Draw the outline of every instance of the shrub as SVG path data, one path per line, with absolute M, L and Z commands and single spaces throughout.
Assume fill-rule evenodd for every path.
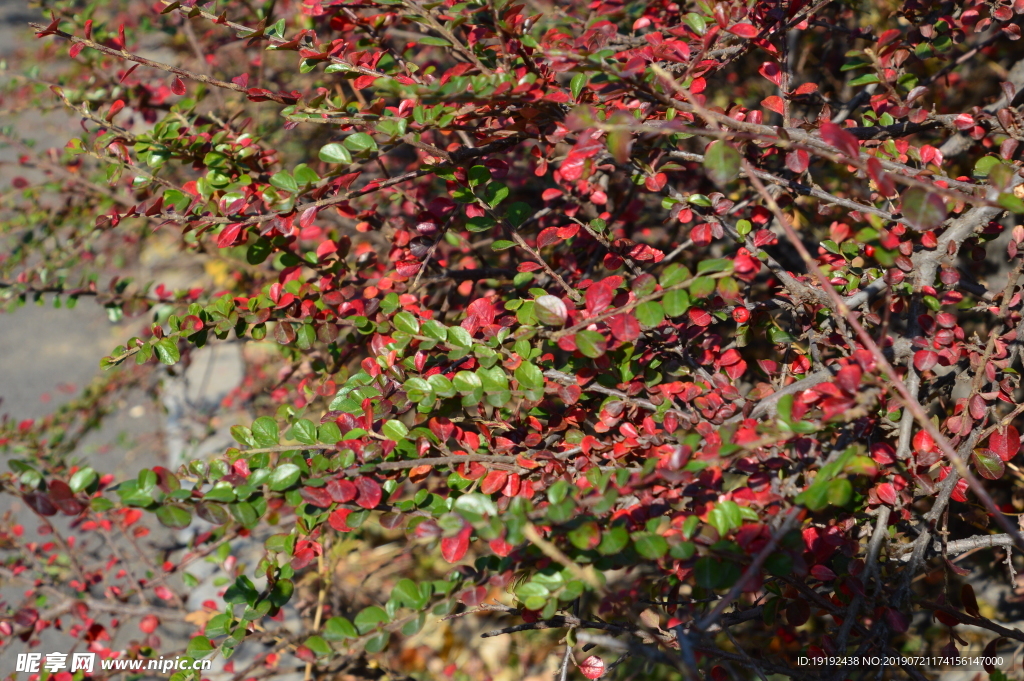
M 1021 3 L 886 3 L 860 8 L 829 2 L 537 3 L 382 0 L 199 4 L 46 2 L 53 20 L 36 26 L 39 68 L 21 60 L 4 93 L 11 117 L 65 108 L 83 128 L 63 149 L 20 148 L 21 163 L 43 173 L 3 194 L 2 298 L 7 306 L 94 297 L 114 319 L 146 318 L 142 332 L 102 360 L 103 379 L 48 419 L 3 425 L 0 440 L 11 468 L 2 486 L 37 516 L 38 538 L 13 519 L 3 530 L 1 579 L 28 592 L 4 607 L 0 636 L 39 647 L 42 633 L 58 628 L 101 656 L 130 639 L 127 656 L 172 655 L 170 622 L 188 621 L 187 656 L 247 654 L 227 668 L 238 680 L 288 674 L 410 674 L 419 678 L 521 678 L 522 674 L 621 678 L 820 676 L 799 656 L 997 653 L 1024 636 L 975 598 L 973 585 L 1015 580 L 1012 546 L 1024 547 L 1009 516 L 1024 509 L 1017 479 L 1021 312 L 1021 116 L 1014 102 L 1024 79 L 1017 44 Z M 276 350 L 251 363 L 236 401 L 259 417 L 231 429 L 238 445 L 179 467 L 147 467 L 132 481 L 75 457 L 76 446 L 124 390 L 176 374 L 198 348 L 234 340 Z M 172 236 L 182 256 L 223 273 L 215 285 L 181 290 L 126 278 L 143 247 Z M 470 639 L 482 623 L 522 643 L 504 670 L 483 667 Z M 215 564 L 222 591 L 197 612 L 186 608 L 200 559 Z M 176 530 L 195 528 L 186 545 L 162 549 L 146 538 L 152 521 Z M 909 661 L 882 670 L 914 677 L 942 663 Z M 877 666 L 829 667 L 830 678 L 878 673 Z

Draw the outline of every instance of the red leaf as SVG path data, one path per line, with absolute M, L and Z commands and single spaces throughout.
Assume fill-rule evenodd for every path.
M 300 491 L 301 497 L 307 502 L 315 506 L 322 508 L 328 508 L 332 503 L 332 498 L 326 488 L 304 487 Z
M 124 74 L 120 77 L 119 82 L 124 82 L 128 77 L 130 75 L 141 65 L 139 64 L 134 64 L 131 68 L 127 69 Z
M 915 451 L 919 455 L 928 453 L 936 450 L 936 445 L 935 441 L 929 433 L 924 430 L 920 430 L 914 435 L 912 443 Z
M 154 615 L 147 615 L 142 618 L 139 624 L 139 628 L 143 633 L 152 634 L 160 624 L 159 618 Z
M 830 581 L 836 579 L 836 574 L 829 568 L 823 565 L 814 565 L 810 571 L 811 575 L 816 579 L 822 581 Z
M 712 226 L 710 223 L 701 223 L 692 228 L 689 235 L 694 244 L 701 247 L 709 245 L 713 239 Z
M 1001 478 L 1005 471 L 1005 466 L 1003 461 L 994 451 L 987 449 L 975 449 L 972 455 L 972 460 L 979 475 L 984 478 L 991 480 L 996 480 Z
M 920 187 L 912 187 L 902 193 L 900 209 L 909 224 L 919 231 L 924 231 L 938 228 L 946 218 L 947 210 L 944 199 L 936 193 L 930 192 Z
M 478 586 L 473 588 L 467 589 L 458 595 L 458 600 L 465 605 L 473 608 L 483 602 L 487 594 L 487 588 L 483 586 Z
M 759 32 L 753 25 L 746 23 L 740 23 L 734 25 L 728 29 L 728 32 L 743 38 L 753 38 L 757 36 Z M 589 677 L 593 679 L 597 677 Z
M 356 90 L 360 90 L 365 89 L 371 86 L 377 79 L 375 76 L 369 75 L 364 75 L 355 79 L 354 84 Z
M 472 334 L 482 327 L 488 326 L 493 323 L 497 313 L 492 303 L 487 298 L 478 298 L 467 306 L 467 317 L 460 325 Z
M 808 153 L 801 149 L 795 149 L 786 154 L 786 167 L 795 173 L 802 173 L 808 169 L 810 157 Z
M 370 478 L 363 476 L 356 479 L 356 486 L 358 490 L 358 497 L 355 503 L 365 509 L 373 509 L 380 503 L 382 496 L 382 490 L 380 486 L 377 482 Z
M 987 409 L 986 403 L 984 399 L 981 395 L 974 395 L 969 402 L 969 412 L 971 417 L 976 420 L 981 420 L 984 416 Z M 996 447 L 990 442 L 990 448 L 996 450 Z
M 508 473 L 504 471 L 494 470 L 489 473 L 484 479 L 480 488 L 482 493 L 489 495 L 499 491 L 506 485 L 508 477 Z
M 693 307 L 688 310 L 688 315 L 692 323 L 698 326 L 705 327 L 710 325 L 712 321 L 712 316 L 705 310 L 701 308 Z
M 609 307 L 614 297 L 616 289 L 623 279 L 617 276 L 612 276 L 593 284 L 587 289 L 585 298 L 586 302 L 586 309 L 593 315 L 600 313 Z
M 455 563 L 462 559 L 468 549 L 469 540 L 472 530 L 471 525 L 465 524 L 456 536 L 443 538 L 441 541 L 441 550 L 443 558 L 450 563 Z
M 584 676 L 589 679 L 597 679 L 604 675 L 605 671 L 605 663 L 600 657 L 592 655 L 588 657 L 579 664 L 579 669 Z
M 1004 430 L 998 430 L 992 434 L 989 440 L 989 447 L 1004 462 L 1009 461 L 1016 456 L 1020 449 L 1020 435 L 1014 426 L 1009 426 Z
M 328 522 L 329 526 L 339 532 L 349 532 L 353 529 L 347 526 L 347 518 L 353 510 L 350 509 L 338 508 L 329 515 Z
M 764 62 L 759 69 L 758 73 L 770 81 L 778 87 L 781 87 L 783 72 L 779 65 L 774 62 Z
M 227 248 L 235 245 L 242 230 L 242 226 L 239 222 L 238 223 L 230 224 L 223 228 L 216 240 L 219 248 Z
M 548 227 L 540 232 L 537 238 L 537 248 L 543 248 L 549 245 L 558 243 L 561 239 L 558 234 L 559 228 L 555 227 Z
M 927 350 L 920 350 L 914 354 L 914 366 L 919 371 L 925 371 L 932 368 L 938 363 L 939 355 L 935 352 Z
M 500 557 L 505 557 L 509 555 L 513 549 L 515 547 L 502 539 L 494 539 L 489 542 L 489 546 L 494 553 Z
M 877 496 L 884 504 L 891 506 L 895 505 L 897 498 L 896 492 L 894 486 L 890 483 L 881 483 L 876 489 Z
M 810 613 L 809 605 L 803 599 L 795 599 L 788 604 L 786 611 L 786 617 L 789 624 L 794 627 L 802 626 L 809 619 Z
M 49 498 L 44 494 L 34 492 L 25 495 L 23 498 L 29 506 L 39 514 L 45 516 L 51 516 L 56 514 L 57 510 Z
M 780 97 L 773 95 L 762 100 L 761 104 L 766 108 L 781 115 L 784 113 L 785 107 L 784 101 Z
M 183 95 L 187 92 L 184 84 L 180 77 L 175 77 L 171 85 L 171 91 L 176 95 Z
M 354 499 L 358 492 L 355 484 L 346 479 L 332 479 L 327 482 L 325 488 L 333 501 L 339 503 L 346 503 Z
M 300 227 L 305 228 L 303 229 L 310 227 L 315 221 L 318 211 L 318 207 L 314 205 L 308 208 L 301 213 L 299 221 Z
M 883 171 L 880 161 L 874 157 L 870 157 L 867 161 L 867 168 L 870 176 L 878 188 L 879 192 L 886 197 L 890 197 L 896 195 L 896 189 L 894 183 L 887 173 Z
M 964 583 L 961 588 L 961 602 L 965 611 L 969 614 L 974 617 L 980 618 L 981 616 L 978 603 L 972 585 Z
M 628 342 L 639 338 L 641 329 L 638 321 L 634 315 L 630 312 L 613 316 L 608 319 L 608 323 L 612 333 L 618 340 Z
M 856 393 L 859 387 L 862 376 L 862 371 L 859 365 L 854 364 L 845 367 L 838 372 L 836 376 L 835 383 L 845 392 L 851 395 Z
M 122 100 L 118 99 L 111 106 L 106 117 L 108 121 L 112 120 L 114 116 L 124 108 L 125 104 Z
M 854 159 L 859 158 L 859 145 L 856 137 L 838 125 L 827 121 L 821 125 L 821 137 L 827 143 L 835 147 L 841 152 L 847 156 Z
M 901 612 L 892 608 L 886 608 L 885 615 L 885 619 L 891 630 L 897 633 L 903 633 L 908 629 L 909 623 L 905 615 Z
M 664 187 L 667 182 L 667 175 L 664 173 L 658 173 L 654 175 L 646 177 L 645 182 L 645 186 L 649 191 L 658 192 Z
M 598 132 L 595 128 L 590 128 L 581 133 L 576 143 L 559 168 L 563 179 L 574 182 L 582 177 L 584 164 L 587 159 L 592 157 L 604 148 L 604 143 L 599 139 L 594 138 Z
M 76 57 L 80 53 L 84 47 L 84 43 L 74 43 L 69 50 L 69 54 L 72 59 Z

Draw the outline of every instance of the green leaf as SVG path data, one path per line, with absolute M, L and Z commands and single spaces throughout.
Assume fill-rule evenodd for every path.
M 269 487 L 273 491 L 282 491 L 289 488 L 297 482 L 301 474 L 299 467 L 291 463 L 284 463 L 279 465 L 274 469 L 268 482 Z
M 313 422 L 307 419 L 300 419 L 292 426 L 292 435 L 294 439 L 304 444 L 314 444 L 317 442 L 316 433 L 316 427 Z
M 878 76 L 874 74 L 864 74 L 849 82 L 849 86 L 855 87 L 880 82 Z
M 733 265 L 733 261 L 727 258 L 706 259 L 697 264 L 697 274 L 708 274 L 712 273 L 732 271 Z
M 430 36 L 424 36 L 417 39 L 417 43 L 425 45 L 444 47 L 449 47 L 453 44 L 447 40 L 441 38 Z
M 182 529 L 189 526 L 192 518 L 191 514 L 185 509 L 178 506 L 166 505 L 157 509 L 156 516 L 162 525 L 175 529 Z
M 601 537 L 601 533 L 597 523 L 593 521 L 589 521 L 582 524 L 568 533 L 569 540 L 575 547 L 581 550 L 589 550 L 593 549 L 600 543 Z
M 1001 193 L 997 200 L 1000 206 L 1009 211 L 1018 214 L 1024 214 L 1024 201 L 1017 197 L 1011 193 Z
M 98 476 L 95 470 L 90 467 L 85 467 L 76 472 L 69 480 L 69 485 L 72 491 L 76 493 L 80 492 L 91 486 L 97 480 Z
M 509 190 L 507 186 L 500 182 L 492 182 L 486 186 L 483 193 L 485 202 L 493 209 L 502 202 L 509 194 Z
M 643 557 L 650 560 L 656 560 L 665 555 L 668 551 L 668 543 L 662 536 L 648 532 L 641 532 L 632 534 L 634 546 L 638 553 Z
M 668 291 L 662 298 L 662 306 L 668 317 L 677 317 L 686 313 L 690 306 L 690 299 L 688 293 L 682 289 Z
M 408 435 L 409 430 L 404 423 L 396 419 L 391 419 L 386 422 L 382 429 L 383 434 L 389 439 L 398 442 L 405 440 Z
M 407 578 L 402 578 L 393 588 L 391 594 L 391 599 L 400 607 L 409 607 L 417 610 L 423 608 L 429 600 L 430 590 L 428 584 L 424 590 L 413 581 Z
M 352 164 L 352 157 L 350 151 L 341 143 L 333 142 L 323 146 L 320 150 L 318 155 L 320 160 L 327 163 L 340 164 Z
M 795 342 L 796 338 L 784 330 L 778 327 L 773 326 L 768 328 L 768 335 L 770 342 L 777 343 L 787 344 Z
M 361 636 L 375 629 L 378 625 L 387 623 L 390 619 L 387 613 L 381 608 L 377 606 L 369 606 L 358 613 L 354 620 L 354 624 Z
M 697 560 L 694 566 L 694 573 L 697 584 L 703 588 L 708 589 L 713 589 L 717 587 L 719 582 L 719 573 L 721 566 L 721 562 L 710 556 L 706 556 Z
M 689 288 L 689 296 L 691 300 L 695 300 L 708 298 L 716 289 L 716 283 L 713 278 L 706 276 L 700 276 L 693 280 Z
M 510 249 L 515 246 L 515 242 L 508 240 L 496 240 L 492 243 L 491 247 L 493 251 L 498 252 Z
M 471 187 L 475 187 L 481 184 L 485 184 L 491 180 L 491 172 L 486 166 L 480 165 L 476 165 L 471 167 L 467 173 L 467 178 Z
M 703 36 L 706 30 L 706 20 L 700 15 L 693 12 L 689 12 L 682 17 L 683 22 L 697 34 Z
M 586 84 L 587 80 L 587 75 L 583 73 L 579 73 L 574 75 L 571 81 L 570 86 L 573 98 L 578 100 L 580 93 Z
M 324 626 L 323 633 L 324 638 L 330 641 L 338 641 L 348 639 L 357 638 L 360 634 L 349 620 L 343 617 L 338 616 L 328 619 Z
M 343 142 L 344 146 L 353 152 L 358 153 L 365 151 L 376 151 L 378 147 L 374 139 L 369 134 L 361 132 L 357 132 L 345 138 Z
M 665 320 L 665 310 L 659 302 L 655 301 L 649 301 L 636 306 L 635 313 L 637 319 L 643 328 L 651 329 L 659 326 Z
M 291 193 L 296 193 L 299 187 L 297 182 L 293 176 L 287 171 L 280 171 L 271 176 L 270 181 L 271 185 L 275 187 Z
M 979 178 L 987 178 L 993 168 L 1001 164 L 1001 160 L 995 156 L 989 155 L 981 158 L 975 163 L 974 170 L 974 175 Z
M 726 142 L 722 140 L 716 140 L 709 145 L 706 151 L 703 164 L 708 177 L 719 187 L 723 187 L 738 177 L 741 163 L 741 157 L 738 151 Z
M 329 644 L 320 635 L 314 635 L 306 638 L 304 645 L 312 651 L 319 657 L 322 657 L 331 654 L 332 650 Z
M 414 315 L 407 311 L 402 311 L 395 315 L 393 322 L 396 329 L 411 334 L 418 334 L 420 329 L 420 324 Z
M 316 335 L 315 328 L 310 324 L 302 324 L 296 331 L 296 344 L 299 349 L 307 350 L 311 348 L 316 340 Z
M 675 285 L 683 282 L 691 278 L 691 273 L 686 267 L 673 263 L 668 266 L 662 274 L 659 281 L 662 288 L 669 288 Z
M 519 367 L 515 370 L 514 375 L 515 379 L 520 383 L 520 386 L 526 389 L 542 390 L 544 386 L 544 381 L 543 372 L 533 364 L 529 362 L 522 362 Z
M 255 419 L 252 428 L 252 433 L 257 445 L 262 448 L 276 446 L 279 442 L 279 432 L 277 423 L 273 418 L 266 416 Z
M 176 343 L 176 339 L 168 337 L 155 342 L 153 346 L 156 353 L 161 363 L 168 365 L 172 365 L 176 363 L 180 360 L 180 353 Z
M 477 390 L 482 388 L 482 382 L 480 378 L 476 373 L 467 371 L 459 371 L 455 376 L 452 382 L 456 390 L 462 394 L 469 394 Z
M 852 497 L 853 490 L 852 485 L 847 478 L 838 478 L 831 481 L 828 486 L 827 497 L 829 504 L 835 506 L 844 506 L 849 502 Z
M 467 521 L 474 524 L 482 522 L 485 517 L 497 517 L 498 511 L 495 502 L 489 497 L 480 493 L 470 493 L 459 497 L 453 504 L 453 510 L 460 515 Z
M 495 221 L 491 218 L 487 216 L 480 216 L 467 219 L 466 222 L 466 227 L 469 232 L 484 232 L 491 228 L 495 225 Z
M 625 528 L 620 525 L 616 525 L 607 529 L 603 534 L 601 542 L 597 549 L 600 554 L 605 555 L 614 555 L 620 553 L 629 542 L 629 534 Z
M 577 347 L 581 353 L 588 357 L 595 358 L 603 356 L 606 350 L 606 339 L 602 334 L 596 331 L 582 330 L 575 334 L 575 339 Z
M 189 640 L 186 651 L 186 656 L 196 659 L 203 657 L 215 649 L 211 640 L 205 636 L 200 635 L 194 637 Z
M 532 208 L 527 204 L 523 202 L 514 202 L 507 207 L 506 214 L 506 219 L 512 226 L 517 227 L 521 226 L 530 216 L 533 212 Z

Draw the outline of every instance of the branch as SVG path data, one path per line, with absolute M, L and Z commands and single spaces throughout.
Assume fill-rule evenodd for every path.
M 116 57 L 161 70 L 195 81 L 221 88 L 248 94 L 248 89 L 235 83 L 222 81 L 207 75 L 192 72 L 182 68 L 162 63 L 131 53 L 124 49 L 118 50 L 111 48 L 88 39 L 78 37 L 58 29 L 53 29 L 48 31 L 46 27 L 39 24 L 29 23 L 31 27 L 44 35 L 51 34 L 64 38 L 75 44 L 80 44 L 108 55 Z M 294 104 L 294 98 L 285 98 L 279 94 L 264 91 L 260 95 L 281 104 Z

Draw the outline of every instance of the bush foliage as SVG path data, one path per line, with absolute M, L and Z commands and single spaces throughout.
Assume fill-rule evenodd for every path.
M 24 143 L 10 127 L 2 135 L 38 179 L 17 178 L 1 197 L 0 303 L 98 301 L 114 320 L 144 319 L 137 336 L 102 359 L 103 379 L 47 419 L 0 425 L 4 492 L 20 499 L 40 537 L 12 516 L 0 532 L 0 579 L 24 593 L 0 612 L 1 645 L 39 647 L 42 633 L 57 628 L 100 656 L 174 654 L 168 624 L 186 622 L 188 657 L 221 656 L 236 681 L 294 673 L 345 678 L 730 678 L 875 676 L 879 668 L 799 666 L 799 656 L 998 653 L 1024 640 L 973 587 L 1013 581 L 1019 490 L 1021 317 L 1022 116 L 1014 103 L 1024 80 L 1018 15 L 1022 2 L 720 2 L 321 0 L 93 3 L 47 0 L 34 55 L 15 61 L 3 95 L 11 119 L 61 109 L 82 125 L 63 149 Z M 126 390 L 176 376 L 198 348 L 229 342 L 261 350 L 232 401 L 259 417 L 231 428 L 238 445 L 175 469 L 150 466 L 132 480 L 75 457 L 76 447 Z M 180 290 L 126 275 L 147 245 L 163 240 L 225 275 L 210 286 Z M 190 613 L 186 601 L 200 560 L 216 566 L 220 596 Z M 482 665 L 475 635 L 516 637 L 502 669 Z M 156 521 L 188 538 L 188 546 L 158 545 L 147 533 Z M 921 679 L 932 663 L 903 662 L 881 673 Z

